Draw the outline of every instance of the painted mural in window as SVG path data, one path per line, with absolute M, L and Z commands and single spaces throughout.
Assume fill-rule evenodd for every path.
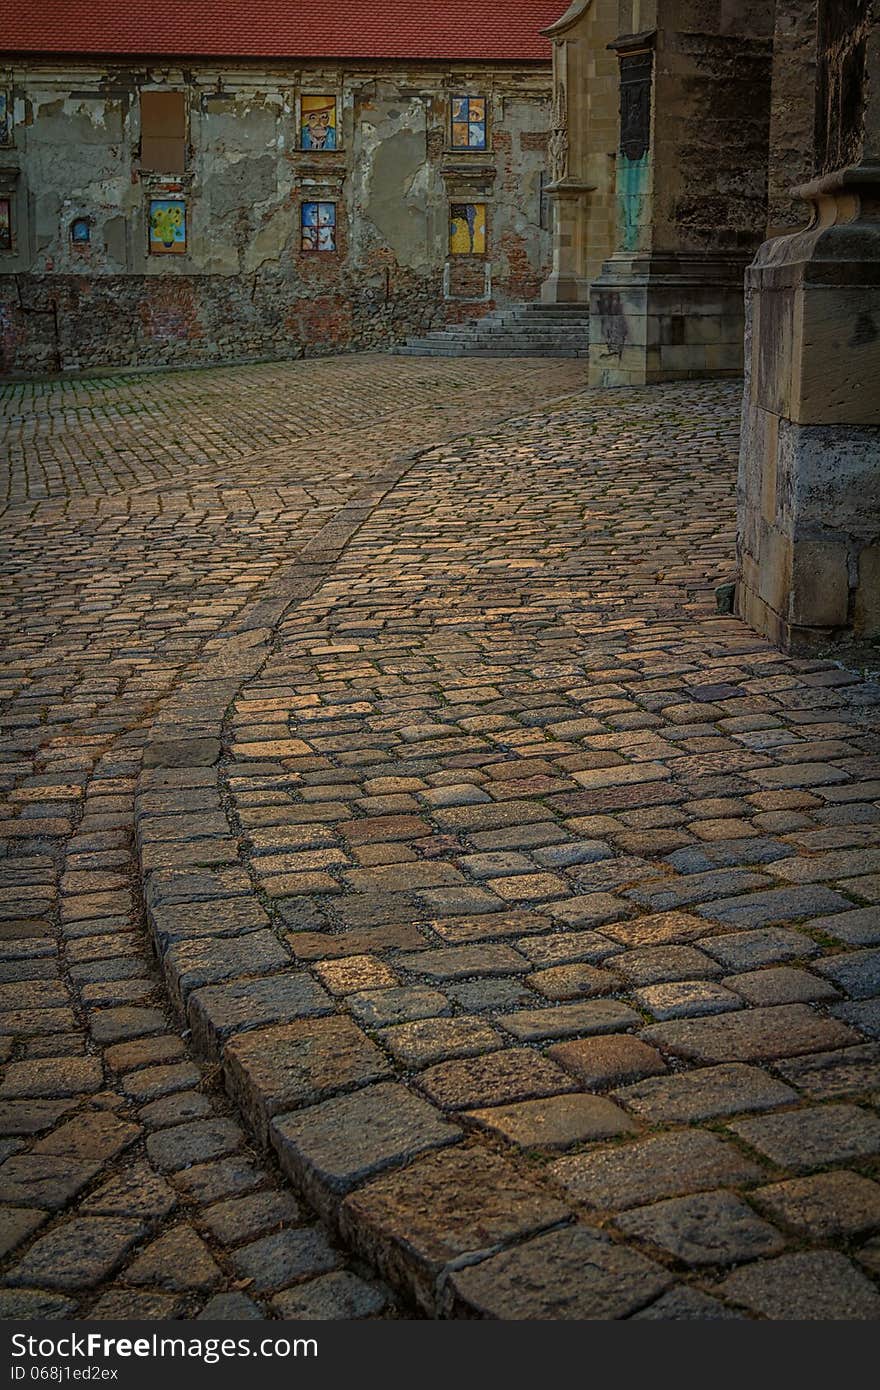
M 6 145 L 11 142 L 12 134 L 12 105 L 9 93 L 4 90 L 0 90 L 0 145 Z
M 149 254 L 185 254 L 187 247 L 187 218 L 186 203 L 180 199 L 151 199 L 149 206 Z
M 86 244 L 90 242 L 90 224 L 86 218 L 77 218 L 72 222 L 70 230 L 71 241 L 75 244 Z
M 9 198 L 0 198 L 0 251 L 8 251 L 12 248 L 11 203 Z
M 486 251 L 487 208 L 485 203 L 457 203 L 450 206 L 450 218 L 449 249 L 451 255 L 484 255 Z
M 452 101 L 452 147 L 457 148 L 486 149 L 486 98 L 456 96 Z
M 301 209 L 301 247 L 303 252 L 336 252 L 336 204 L 331 202 L 303 202 Z
M 301 148 L 305 150 L 335 150 L 337 146 L 337 105 L 335 95 L 302 95 L 301 100 Z

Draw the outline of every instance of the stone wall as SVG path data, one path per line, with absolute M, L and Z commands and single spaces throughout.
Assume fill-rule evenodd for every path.
M 591 285 L 590 383 L 597 386 L 634 385 L 689 377 L 739 375 L 742 370 L 744 268 L 763 238 L 767 212 L 767 180 L 774 8 L 763 0 L 620 0 L 620 33 L 613 45 L 620 63 L 620 137 L 617 161 L 617 247 Z
M 0 248 L 0 372 L 16 372 L 299 355 L 380 346 L 417 332 L 537 295 L 550 263 L 544 183 L 551 89 L 550 66 L 445 65 L 273 68 L 195 66 L 187 70 L 42 64 L 0 74 L 0 88 L 11 93 L 14 118 L 9 142 L 0 149 L 0 197 L 10 200 L 12 245 Z M 140 94 L 152 91 L 185 93 L 186 166 L 171 174 L 144 168 Z M 302 96 L 326 92 L 337 102 L 335 149 L 301 150 Z M 451 99 L 460 94 L 486 98 L 488 112 L 486 149 L 452 148 Z M 486 252 L 450 255 L 450 210 L 465 205 L 486 205 Z M 150 244 L 149 217 L 158 200 L 185 205 L 186 248 L 159 255 Z M 336 205 L 336 249 L 302 251 L 301 206 L 308 201 Z
M 879 20 L 873 16 L 871 0 L 826 0 L 819 8 L 816 108 L 816 169 L 820 174 L 832 171 L 858 160 L 865 143 L 868 102 L 868 83 L 866 79 L 866 62 L 869 39 Z
M 816 165 L 815 152 L 818 0 L 776 0 L 769 159 L 767 236 L 773 237 L 804 226 L 810 216 L 806 205 L 791 190 L 812 178 Z
M 714 3 L 710 0 L 657 0 L 653 209 L 653 248 L 702 253 L 753 253 L 762 240 L 766 223 L 767 165 L 773 37 L 773 6 L 766 0 L 737 0 L 733 3 Z
M 880 640 L 880 306 L 880 16 L 867 0 L 820 0 L 813 47 L 818 78 L 814 91 L 815 132 L 814 179 L 801 189 L 813 215 L 808 228 L 763 244 L 747 274 L 748 315 L 747 368 L 739 478 L 737 610 L 751 625 L 792 651 L 834 651 Z

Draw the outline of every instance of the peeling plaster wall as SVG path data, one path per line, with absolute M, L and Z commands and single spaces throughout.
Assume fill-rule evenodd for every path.
M 550 66 L 445 65 L 322 67 L 155 68 L 42 63 L 0 70 L 0 85 L 14 95 L 13 144 L 0 149 L 0 194 L 13 200 L 13 247 L 0 255 L 0 373 L 286 356 L 375 347 L 536 294 L 549 266 L 549 231 L 541 226 L 541 184 L 550 118 Z M 490 292 L 480 303 L 444 296 L 450 203 L 464 197 L 488 203 Z M 188 147 L 186 172 L 162 177 L 140 170 L 140 91 L 144 88 L 186 92 Z M 298 92 L 336 93 L 341 148 L 319 155 L 298 149 Z M 147 254 L 147 206 L 152 195 L 186 198 L 188 219 L 187 254 L 173 257 Z M 455 93 L 486 95 L 491 117 L 488 150 L 450 150 L 450 97 Z M 337 202 L 337 255 L 303 255 L 300 250 L 300 202 L 314 199 Z M 71 223 L 86 217 L 92 234 L 87 245 L 71 240 Z

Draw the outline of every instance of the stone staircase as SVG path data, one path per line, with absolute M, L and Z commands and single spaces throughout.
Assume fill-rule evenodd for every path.
M 495 311 L 487 315 L 417 337 L 391 349 L 393 354 L 414 356 L 541 357 L 587 357 L 589 342 L 589 310 L 587 305 L 545 305 L 538 303 L 527 303 Z

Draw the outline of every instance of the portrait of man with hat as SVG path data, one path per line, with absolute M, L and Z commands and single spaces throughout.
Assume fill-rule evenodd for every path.
M 301 116 L 302 148 L 309 150 L 336 150 L 336 99 L 332 96 L 304 96 L 302 97 Z

